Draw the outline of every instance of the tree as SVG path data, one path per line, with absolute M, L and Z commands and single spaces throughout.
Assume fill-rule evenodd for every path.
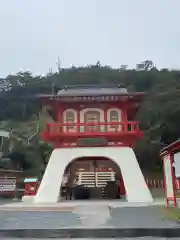
M 140 163 L 143 168 L 154 169 L 158 169 L 160 163 L 159 158 L 160 142 L 167 144 L 179 138 L 180 134 L 180 129 L 179 125 L 180 119 L 180 71 L 176 70 L 171 71 L 167 69 L 157 70 L 151 60 L 147 60 L 137 64 L 137 70 L 133 69 L 127 69 L 126 65 L 122 64 L 120 69 L 114 69 L 109 66 L 103 66 L 98 61 L 96 65 L 90 65 L 86 67 L 72 67 L 68 69 L 61 68 L 61 73 L 55 73 L 45 76 L 34 76 L 29 72 L 21 72 L 15 75 L 9 75 L 0 82 L 12 85 L 11 90 L 0 92 L 0 127 L 9 131 L 9 128 L 15 129 L 16 135 L 24 139 L 24 136 L 30 136 L 34 133 L 37 123 L 35 117 L 39 111 L 43 112 L 38 100 L 35 96 L 40 93 L 52 93 L 52 83 L 57 91 L 65 85 L 96 84 L 102 85 L 111 83 L 124 84 L 129 91 L 143 91 L 147 92 L 146 98 L 136 118 L 141 122 L 141 127 L 145 133 L 145 139 L 139 142 L 136 148 L 136 152 Z M 24 153 L 26 161 L 31 164 L 31 169 L 43 169 L 48 158 L 50 150 L 49 146 L 41 145 L 39 136 L 38 134 L 36 144 L 32 143 L 28 148 L 23 146 L 24 150 L 19 152 Z M 43 122 L 48 118 L 45 115 L 41 121 Z M 24 84 L 18 84 L 19 81 Z M 22 140 L 22 145 L 25 143 Z
M 12 151 L 12 152 L 7 155 L 7 156 L 10 160 L 11 161 L 13 166 L 18 169 L 25 171 L 30 169 L 32 167 L 31 163 L 26 161 L 26 157 L 24 153 L 17 151 Z
M 120 69 L 118 70 L 123 71 L 127 70 L 128 65 L 122 65 L 124 64 L 120 65 Z

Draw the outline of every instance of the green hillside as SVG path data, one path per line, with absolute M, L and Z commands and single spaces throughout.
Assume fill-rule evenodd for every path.
M 167 69 L 148 68 L 148 64 L 142 69 L 135 70 L 133 69 L 127 70 L 126 68 L 114 69 L 108 66 L 102 66 L 99 62 L 95 65 L 78 68 L 73 67 L 68 69 L 60 69 L 59 73 L 50 74 L 44 77 L 38 76 L 32 76 L 30 72 L 20 73 L 14 76 L 8 76 L 4 79 L 0 79 L 0 81 L 8 82 L 12 89 L 0 93 L 0 128 L 8 130 L 12 129 L 16 150 L 25 153 L 27 160 L 31 164 L 30 168 L 43 168 L 44 162 L 48 155 L 51 148 L 42 143 L 39 143 L 39 133 L 27 147 L 27 140 L 32 134 L 36 132 L 37 122 L 40 122 L 40 128 L 42 128 L 47 115 L 41 106 L 38 99 L 33 96 L 38 93 L 50 93 L 65 85 L 104 84 L 116 83 L 123 84 L 127 87 L 129 91 L 143 91 L 147 92 L 147 96 L 136 118 L 141 121 L 141 128 L 145 133 L 145 138 L 139 142 L 135 150 L 142 168 L 146 170 L 157 171 L 161 171 L 161 162 L 159 158 L 159 151 L 161 147 L 180 137 L 180 71 L 176 70 L 171 71 Z M 37 116 L 40 111 L 40 121 L 37 121 Z

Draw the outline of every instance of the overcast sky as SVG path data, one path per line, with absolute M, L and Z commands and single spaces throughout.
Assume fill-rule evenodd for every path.
M 131 67 L 135 67 L 135 64 L 147 59 L 154 61 L 158 68 L 180 68 L 180 0 L 93 0 L 0 0 L 0 77 L 23 70 L 29 70 L 36 74 L 43 74 L 47 72 L 49 68 L 56 70 L 56 63 L 59 55 L 63 67 L 68 67 L 72 64 L 76 66 L 90 64 L 95 64 L 98 60 L 103 64 L 110 65 L 114 67 L 118 67 L 122 64 L 127 64 Z

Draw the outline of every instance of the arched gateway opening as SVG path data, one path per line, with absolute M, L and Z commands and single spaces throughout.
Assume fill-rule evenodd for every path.
M 34 203 L 56 203 L 60 201 L 61 191 L 61 185 L 63 180 L 64 174 L 67 168 L 73 161 L 83 157 L 92 158 L 97 157 L 101 157 L 102 155 L 108 159 L 112 159 L 118 166 L 121 172 L 123 178 L 126 191 L 126 198 L 128 202 L 152 202 L 152 198 L 143 176 L 138 163 L 135 155 L 132 148 L 126 147 L 83 147 L 81 148 L 60 148 L 53 151 L 49 161 L 37 193 L 34 199 Z
M 92 156 L 90 157 L 80 157 L 73 160 L 68 165 L 65 170 L 60 192 L 60 199 L 64 200 L 89 199 L 125 199 L 125 189 L 122 175 L 119 167 L 112 159 L 102 156 Z

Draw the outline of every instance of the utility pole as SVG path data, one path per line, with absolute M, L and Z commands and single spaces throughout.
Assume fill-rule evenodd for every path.
M 52 68 L 49 68 L 49 75 L 52 76 Z
M 56 84 L 52 83 L 52 95 L 55 95 L 55 85 Z
M 60 74 L 61 68 L 61 64 L 59 56 L 58 55 L 58 59 L 57 66 L 59 75 Z

